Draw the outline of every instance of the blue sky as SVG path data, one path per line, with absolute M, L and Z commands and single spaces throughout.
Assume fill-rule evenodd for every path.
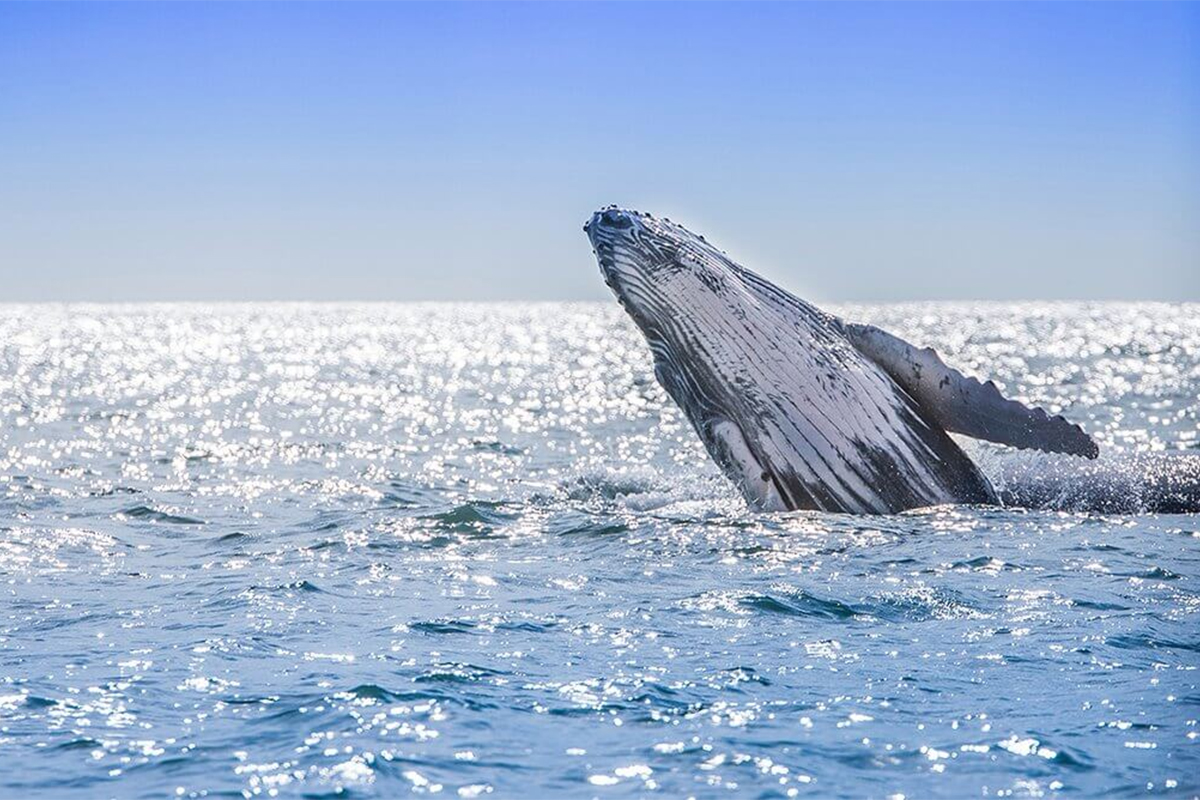
M 1200 298 L 1200 4 L 242 4 L 36 4 L 0 3 L 0 300 L 289 299 L 599 299 L 607 296 L 580 226 L 592 208 L 614 202 L 671 217 L 707 235 L 735 258 L 804 295 L 821 300 L 957 298 Z

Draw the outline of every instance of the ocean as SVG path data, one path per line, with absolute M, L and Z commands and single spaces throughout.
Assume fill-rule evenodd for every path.
M 546 797 L 844 798 L 1198 796 L 1200 778 L 1200 305 L 1027 303 L 846 305 L 829 309 L 937 348 L 953 366 L 997 381 L 1008 395 L 1064 413 L 1098 438 L 1098 462 L 963 443 L 1011 506 L 929 508 L 892 516 L 750 512 L 653 378 L 648 350 L 617 304 L 296 304 L 0 305 L 0 797 Z

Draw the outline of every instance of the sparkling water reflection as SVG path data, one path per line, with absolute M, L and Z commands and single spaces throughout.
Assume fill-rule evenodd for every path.
M 644 346 L 617 307 L 585 305 L 0 306 L 0 739 L 2 796 L 390 796 L 410 792 L 463 796 L 1031 796 L 1199 793 L 1200 542 L 1195 514 L 1147 513 L 1185 503 L 1197 475 L 1200 307 L 1158 305 L 930 304 L 838 309 L 939 349 L 959 367 L 998 378 L 1009 394 L 1066 412 L 1096 434 L 1106 452 L 1098 464 L 968 445 L 1008 495 L 1040 508 L 934 508 L 891 517 L 748 513 L 654 381 Z

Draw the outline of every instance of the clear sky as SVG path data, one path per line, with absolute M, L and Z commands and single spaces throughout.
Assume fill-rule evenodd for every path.
M 375 4 L 5 4 L 0 5 L 0 300 L 287 299 L 586 299 L 607 297 L 580 225 L 595 207 L 613 202 L 681 220 L 747 265 L 814 299 L 1031 298 L 1200 299 L 1200 5 L 1194 4 Z

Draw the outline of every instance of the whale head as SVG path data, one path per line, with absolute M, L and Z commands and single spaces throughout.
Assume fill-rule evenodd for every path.
M 734 307 L 747 300 L 739 275 L 740 268 L 700 237 L 682 226 L 646 213 L 610 206 L 596 212 L 584 225 L 598 261 L 603 278 L 623 307 L 654 346 L 659 343 L 664 349 L 655 354 L 671 355 L 670 350 L 685 350 L 695 339 L 694 312 L 702 312 L 707 306 Z
M 740 316 L 749 297 L 738 273 L 740 268 L 701 238 L 679 225 L 646 213 L 610 206 L 596 212 L 584 226 L 593 247 L 603 279 L 646 338 L 652 352 L 657 378 L 690 416 L 708 409 L 718 398 L 709 395 L 705 408 L 695 404 L 695 376 L 681 375 L 681 371 L 710 371 L 709 380 L 719 383 L 724 376 L 723 365 L 714 362 L 707 346 L 715 337 L 713 320 L 729 314 Z
M 702 237 L 673 222 L 644 213 L 611 206 L 597 211 L 583 227 L 594 249 L 603 278 L 646 339 L 652 354 L 656 379 L 686 414 L 711 455 L 756 506 L 764 508 L 784 508 L 787 504 L 769 458 L 763 451 L 762 413 L 772 413 L 764 393 L 773 391 L 769 382 L 746 380 L 747 351 L 776 340 L 794 325 L 781 305 L 765 305 L 760 295 L 766 283 L 732 261 Z

